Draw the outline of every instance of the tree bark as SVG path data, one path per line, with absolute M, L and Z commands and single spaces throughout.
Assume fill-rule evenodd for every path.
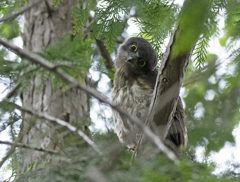
M 31 109 L 37 112 L 43 112 L 71 123 L 80 121 L 84 117 L 89 117 L 89 98 L 86 93 L 77 89 L 71 89 L 65 92 L 63 92 L 61 88 L 54 90 L 51 78 L 44 77 L 46 80 L 42 86 L 41 76 L 36 73 L 34 78 L 32 78 L 30 85 L 23 93 L 22 102 L 23 107 Z M 38 6 L 34 7 L 25 14 L 25 22 L 23 36 L 23 44 L 25 48 L 33 52 L 42 52 L 47 46 L 52 46 L 67 34 L 67 33 L 72 32 L 72 12 L 71 8 L 74 4 L 74 0 L 63 1 L 55 9 L 52 5 L 52 0 L 47 0 Z M 39 147 L 50 150 L 59 150 L 64 144 L 64 139 L 60 134 L 62 133 L 56 129 L 55 125 L 43 119 L 37 119 L 33 116 L 26 113 L 23 116 L 22 127 L 20 132 L 28 130 L 23 135 L 22 143 L 34 147 Z M 33 169 L 43 167 L 45 163 L 50 161 L 51 154 L 37 151 L 32 151 L 24 149 L 20 149 L 20 164 L 19 173 L 29 171 L 30 167 Z M 35 0 L 28 0 L 28 4 L 33 4 Z

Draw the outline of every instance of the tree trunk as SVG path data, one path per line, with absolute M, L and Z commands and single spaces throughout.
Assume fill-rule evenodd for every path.
M 23 94 L 22 103 L 23 107 L 31 109 L 37 112 L 44 112 L 55 117 L 62 119 L 70 123 L 77 121 L 84 117 L 89 117 L 89 99 L 87 94 L 79 90 L 75 89 L 63 92 L 61 88 L 54 91 L 51 78 L 49 79 L 42 84 L 41 76 L 35 73 L 35 77 L 31 81 L 30 85 Z M 67 33 L 72 32 L 72 13 L 71 8 L 74 4 L 74 0 L 63 1 L 55 9 L 52 5 L 52 0 L 48 0 L 33 8 L 25 14 L 25 21 L 23 37 L 24 48 L 34 52 L 40 52 L 48 46 L 52 46 L 67 34 Z M 47 149 L 57 150 L 64 145 L 64 140 L 60 132 L 55 125 L 46 120 L 40 119 L 26 113 L 23 116 L 22 128 L 20 132 L 24 132 L 23 135 L 22 143 L 32 146 Z M 43 152 L 31 151 L 24 149 L 20 149 L 20 163 L 19 172 L 22 173 L 33 169 L 42 167 L 45 163 L 50 161 L 51 155 Z M 28 5 L 34 3 L 34 0 L 28 0 Z

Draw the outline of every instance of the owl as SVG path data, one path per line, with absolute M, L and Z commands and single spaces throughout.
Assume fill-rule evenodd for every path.
M 116 71 L 114 77 L 114 85 L 112 95 L 112 102 L 120 107 L 132 116 L 137 117 L 140 121 L 145 122 L 149 109 L 158 72 L 156 68 L 158 60 L 155 51 L 149 42 L 142 38 L 136 37 L 132 37 L 119 47 L 116 62 Z M 142 130 L 135 124 L 124 116 L 116 111 L 113 111 L 113 116 L 115 131 L 120 141 L 133 151 L 134 149 Z M 173 119 L 172 124 L 167 135 L 166 140 L 170 141 L 177 146 L 186 146 L 187 142 L 187 137 L 184 112 L 181 99 L 179 98 L 176 110 Z

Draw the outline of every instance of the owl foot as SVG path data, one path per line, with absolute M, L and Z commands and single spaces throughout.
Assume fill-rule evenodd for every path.
M 134 151 L 136 146 L 134 143 L 129 150 L 132 151 Z

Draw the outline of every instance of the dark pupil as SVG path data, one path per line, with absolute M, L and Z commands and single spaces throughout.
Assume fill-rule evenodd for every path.
M 140 59 L 139 62 L 140 65 L 144 65 L 145 61 L 142 59 Z
M 136 50 L 136 46 L 131 46 L 131 48 L 134 52 Z

